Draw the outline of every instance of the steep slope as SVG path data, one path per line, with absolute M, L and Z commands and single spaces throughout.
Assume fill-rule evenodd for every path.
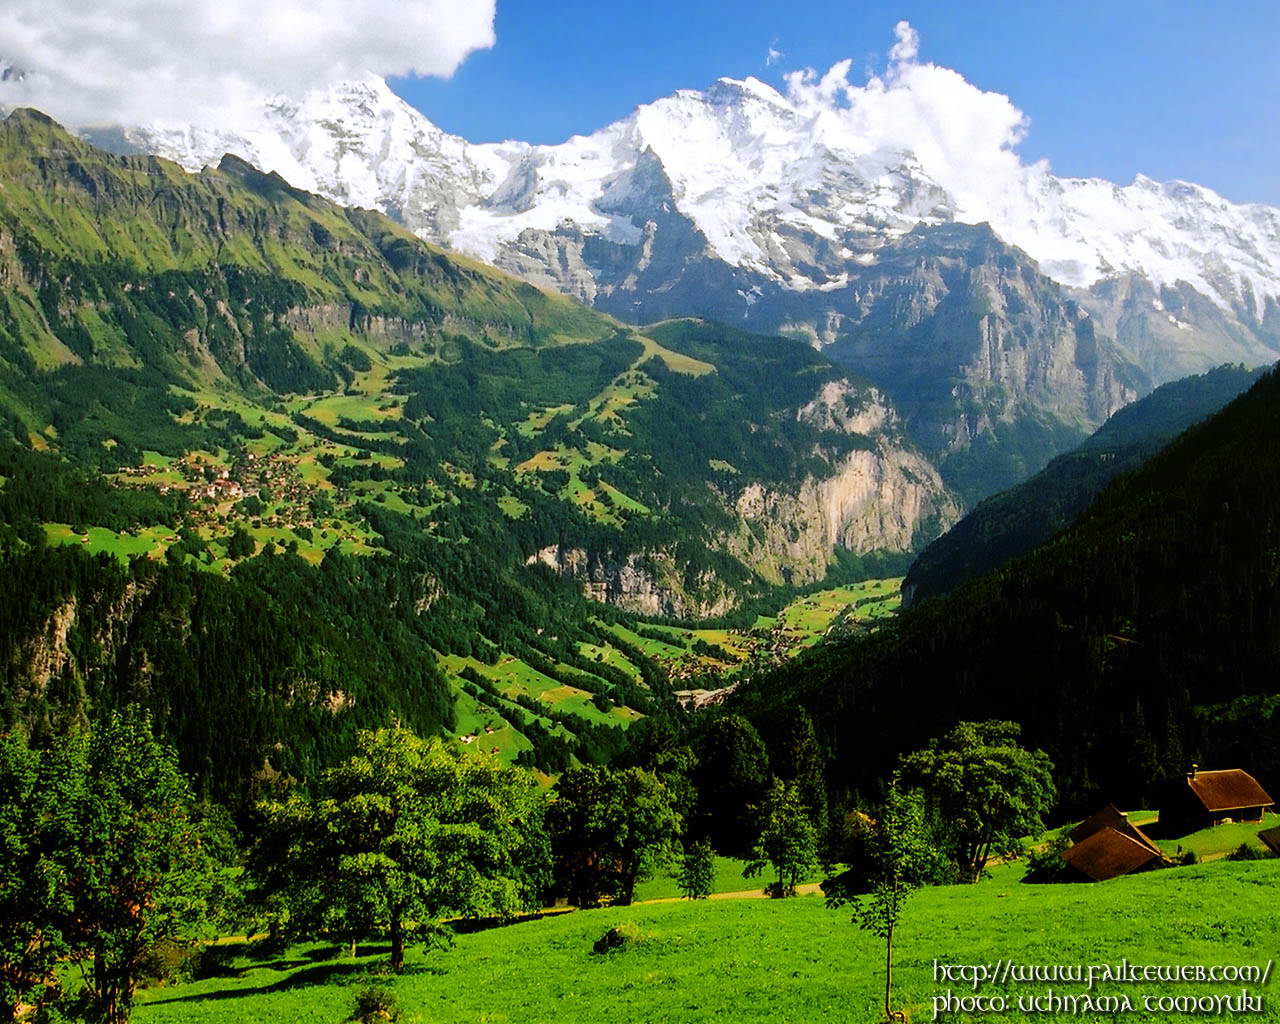
M 916 558 L 903 584 L 904 605 L 940 595 L 1044 543 L 1074 520 L 1112 479 L 1137 468 L 1182 431 L 1213 414 L 1253 384 L 1264 371 L 1225 366 L 1204 374 L 1163 385 L 1145 397 L 1117 412 L 1077 449 L 1060 456 L 1024 483 L 986 499 Z
M 1139 806 L 1154 796 L 1159 780 L 1183 773 L 1188 762 L 1219 763 L 1229 751 L 1254 750 L 1258 775 L 1273 781 L 1280 764 L 1266 737 L 1275 735 L 1275 665 L 1280 652 L 1280 463 L 1266 455 L 1280 446 L 1280 374 L 1272 370 L 1215 416 L 1189 430 L 1135 472 L 1111 484 L 1073 526 L 1030 554 L 903 615 L 895 627 L 818 651 L 808 662 L 739 690 L 742 707 L 763 718 L 782 706 L 805 705 L 831 746 L 833 781 L 856 788 L 883 777 L 899 752 L 911 750 L 959 720 L 1014 719 L 1025 725 L 1026 739 L 1051 754 L 1060 793 L 1069 808 L 1096 806 L 1099 800 Z

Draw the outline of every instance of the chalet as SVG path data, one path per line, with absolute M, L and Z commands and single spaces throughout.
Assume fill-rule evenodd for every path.
M 1160 827 L 1171 834 L 1185 834 L 1228 822 L 1261 822 L 1265 811 L 1274 805 L 1274 800 L 1249 773 L 1239 769 L 1205 771 L 1193 764 L 1186 777 L 1171 784 L 1161 802 L 1159 820 Z
M 1112 805 L 1107 806 L 1080 824 L 1069 834 L 1072 844 L 1063 854 L 1063 859 L 1082 875 L 1094 881 L 1103 881 L 1139 870 L 1164 859 L 1162 852 L 1138 827 L 1129 822 L 1127 816 Z
M 1259 837 L 1266 846 L 1276 854 L 1280 856 L 1280 825 L 1260 832 Z

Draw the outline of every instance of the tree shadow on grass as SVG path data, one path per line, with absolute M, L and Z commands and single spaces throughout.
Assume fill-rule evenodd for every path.
M 160 1005 L 168 1003 L 195 1003 L 239 998 L 309 987 L 328 985 L 352 976 L 372 975 L 371 965 L 367 963 L 323 963 L 306 966 L 307 960 L 280 960 L 254 965 L 253 969 L 269 969 L 292 972 L 268 984 L 244 987 L 236 987 L 148 1001 L 148 1005 Z

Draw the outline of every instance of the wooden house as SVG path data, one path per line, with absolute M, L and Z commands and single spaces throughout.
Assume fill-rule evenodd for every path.
M 1171 784 L 1161 802 L 1159 817 L 1160 828 L 1169 834 L 1182 835 L 1228 822 L 1261 822 L 1265 811 L 1274 805 L 1274 800 L 1248 772 L 1238 769 L 1206 771 L 1193 764 L 1186 777 Z
M 1082 875 L 1094 881 L 1103 881 L 1139 870 L 1163 859 L 1161 850 L 1118 809 L 1110 804 L 1078 825 L 1069 835 L 1072 844 L 1063 854 L 1063 859 Z
M 1259 837 L 1266 846 L 1276 854 L 1280 856 L 1280 826 L 1276 826 L 1259 832 Z

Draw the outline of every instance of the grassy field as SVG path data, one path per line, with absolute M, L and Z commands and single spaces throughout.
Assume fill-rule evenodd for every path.
M 1201 860 L 1209 860 L 1225 856 L 1238 848 L 1243 844 L 1264 852 L 1267 848 L 1257 836 L 1260 831 L 1280 825 L 1280 815 L 1269 813 L 1264 816 L 1264 823 L 1245 823 L 1225 824 L 1173 839 L 1156 839 L 1156 844 L 1170 857 L 1180 851 L 1190 850 Z
M 879 1020 L 883 943 L 850 924 L 848 911 L 829 911 L 818 896 L 782 901 L 736 899 L 659 903 L 558 914 L 512 926 L 462 934 L 451 952 L 411 956 L 408 973 L 397 978 L 379 975 L 386 947 L 362 947 L 354 960 L 335 946 L 302 946 L 276 959 L 239 959 L 228 976 L 143 992 L 134 1019 L 141 1024 L 337 1023 L 351 1014 L 355 991 L 373 982 L 393 989 L 408 1021 L 448 1024 L 571 1022 L 607 1024 L 653 1022 L 869 1022 Z M 1031 886 L 1005 871 L 980 886 L 930 889 L 913 896 L 896 938 L 897 1003 L 913 1022 L 933 1020 L 933 1000 L 947 991 L 972 995 L 971 986 L 935 981 L 933 963 L 986 964 L 1004 957 L 1025 964 L 1167 964 L 1180 965 L 1265 964 L 1280 948 L 1280 920 L 1273 912 L 1280 879 L 1280 859 L 1247 863 L 1224 862 L 1134 876 L 1099 885 Z M 1240 985 L 1101 982 L 1094 995 L 1130 995 L 1139 1007 L 1132 1015 L 1029 1013 L 1018 1010 L 1017 996 L 1044 996 L 1049 985 L 1030 983 L 983 990 L 1009 999 L 1012 1008 L 1004 1014 L 944 1014 L 942 1020 L 1023 1022 L 1081 1020 L 1190 1021 L 1203 1015 L 1142 1011 L 1140 996 L 1198 996 L 1238 994 Z M 631 921 L 641 930 L 640 942 L 609 954 L 594 955 L 591 944 L 611 926 Z M 1251 1021 L 1280 1021 L 1280 988 L 1273 976 L 1268 986 L 1248 985 L 1267 1002 Z M 1052 988 L 1080 995 L 1084 986 L 1064 984 Z
M 745 877 L 743 872 L 747 862 L 742 859 L 716 856 L 712 892 L 716 894 L 755 892 L 763 894 L 764 886 L 773 880 L 773 875 L 767 872 L 752 878 Z M 677 880 L 677 869 L 673 866 L 671 870 L 663 872 L 648 881 L 638 884 L 635 898 L 639 901 L 676 898 L 681 895 Z M 806 884 L 820 881 L 823 876 L 819 873 L 803 880 Z

